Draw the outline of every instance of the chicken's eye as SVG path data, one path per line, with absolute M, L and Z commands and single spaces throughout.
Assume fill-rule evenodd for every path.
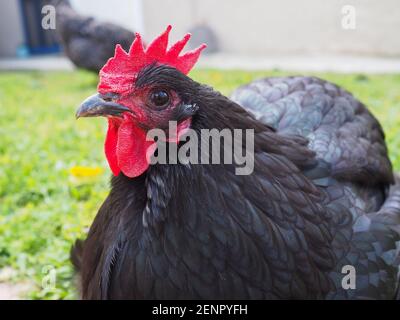
M 151 105 L 152 105 L 158 109 L 162 109 L 168 106 L 168 105 L 170 101 L 170 97 L 168 92 L 164 90 L 157 89 L 157 90 L 152 91 L 149 96 L 149 98 Z

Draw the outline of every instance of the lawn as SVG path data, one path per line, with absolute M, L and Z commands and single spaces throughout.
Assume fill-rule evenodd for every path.
M 70 246 L 76 238 L 84 237 L 97 210 L 107 194 L 110 173 L 102 149 L 104 139 L 106 123 L 103 119 L 83 119 L 76 122 L 74 114 L 79 102 L 95 91 L 97 82 L 96 75 L 81 71 L 45 73 L 37 72 L 0 73 L 0 268 L 11 267 L 13 271 L 6 280 L 17 282 L 26 281 L 33 282 L 34 286 L 28 298 L 71 299 L 77 297 L 69 257 Z M 392 161 L 396 170 L 400 170 L 400 75 L 359 75 L 315 74 L 345 87 L 369 107 L 382 124 L 385 131 Z M 210 85 L 227 95 L 239 85 L 263 76 L 289 74 L 277 71 L 255 72 L 200 70 L 191 73 L 194 79 Z M 54 270 L 56 275 L 54 286 L 51 281 Z

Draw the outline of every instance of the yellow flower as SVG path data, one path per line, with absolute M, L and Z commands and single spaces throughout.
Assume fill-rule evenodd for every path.
M 102 168 L 98 167 L 89 167 L 79 166 L 75 166 L 70 169 L 70 174 L 75 177 L 78 178 L 84 178 L 95 177 L 103 173 L 104 170 Z

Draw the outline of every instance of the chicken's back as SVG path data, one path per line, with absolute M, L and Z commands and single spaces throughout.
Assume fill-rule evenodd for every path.
M 258 80 L 237 89 L 231 98 L 251 113 L 259 120 L 267 124 L 283 135 L 301 135 L 309 140 L 309 146 L 316 154 L 317 166 L 303 172 L 326 194 L 326 205 L 339 213 L 346 212 L 348 229 L 341 221 L 331 246 L 342 250 L 335 250 L 339 258 L 336 270 L 331 273 L 331 277 L 336 284 L 336 288 L 326 298 L 384 298 L 393 297 L 393 293 L 399 285 L 398 274 L 400 259 L 400 180 L 394 181 L 391 163 L 389 159 L 383 131 L 379 123 L 363 104 L 342 88 L 317 77 L 294 77 L 270 78 Z M 345 264 L 355 266 L 357 273 L 357 290 L 345 290 L 340 286 L 344 275 L 340 272 Z
M 377 189 L 386 188 L 393 180 L 392 168 L 388 155 L 383 132 L 379 123 L 363 104 L 345 90 L 324 80 L 314 77 L 294 76 L 296 77 L 280 77 L 260 79 L 239 88 L 232 94 L 232 99 L 250 112 L 259 120 L 276 129 L 278 133 L 288 135 L 300 135 L 309 139 L 309 148 L 316 152 L 316 157 L 329 166 L 330 175 L 344 182 L 356 183 L 361 186 L 358 190 L 363 198 L 372 200 L 367 211 L 373 211 L 378 210 L 383 200 L 375 201 L 378 194 Z

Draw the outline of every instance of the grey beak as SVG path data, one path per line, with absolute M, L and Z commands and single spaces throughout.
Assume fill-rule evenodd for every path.
M 116 103 L 112 101 L 108 101 L 104 100 L 100 94 L 95 94 L 85 99 L 79 107 L 76 113 L 76 118 L 85 117 L 110 116 L 120 116 L 124 112 L 133 112 L 129 108 L 123 105 Z

